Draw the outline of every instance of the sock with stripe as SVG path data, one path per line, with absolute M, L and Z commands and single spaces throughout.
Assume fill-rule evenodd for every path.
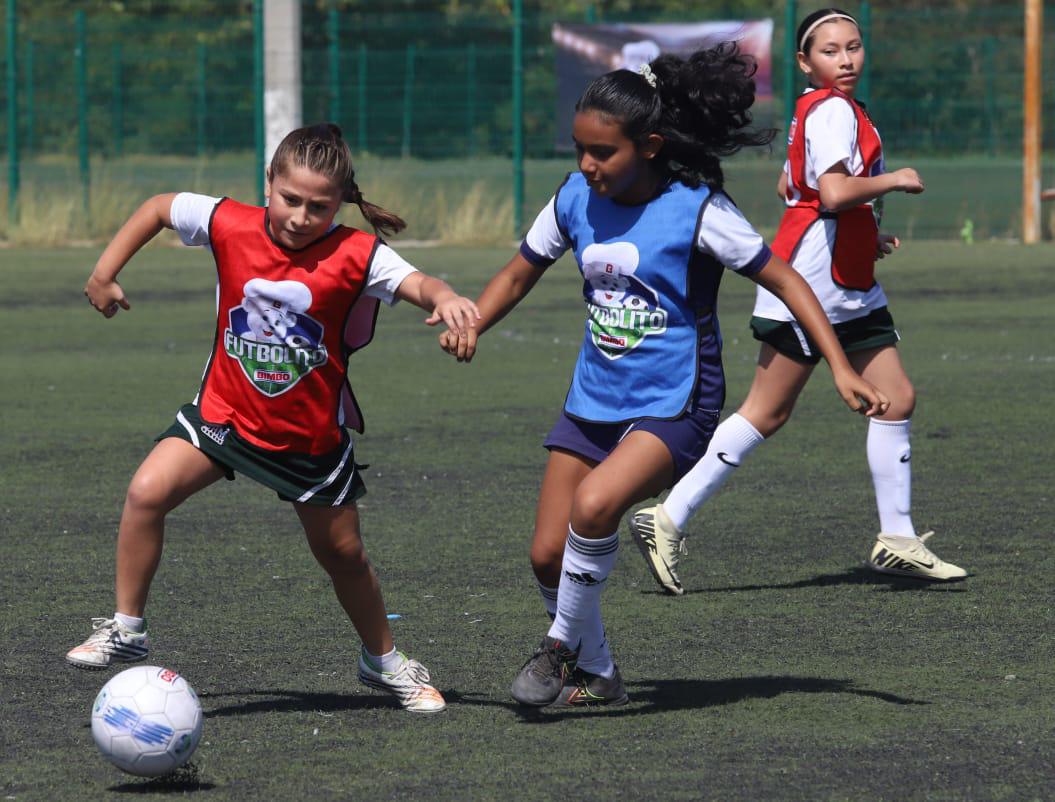
M 870 419 L 866 445 L 868 462 L 872 475 L 882 533 L 905 537 L 916 537 L 911 515 L 911 453 L 910 438 L 911 420 L 895 421 L 886 421 Z
M 619 545 L 618 532 L 601 539 L 580 538 L 569 525 L 569 534 L 564 553 L 558 596 L 556 616 L 549 630 L 549 636 L 562 641 L 573 649 L 579 648 L 585 638 L 588 647 L 596 637 L 598 625 L 603 639 L 603 626 L 600 613 L 600 597 L 608 576 L 615 564 Z
M 390 651 L 382 655 L 373 655 L 363 646 L 363 652 L 368 661 L 375 668 L 380 667 L 381 672 L 390 673 L 397 671 L 402 665 L 404 660 L 404 656 L 398 652 L 395 647 Z
M 662 505 L 672 523 L 681 531 L 695 512 L 700 507 L 718 491 L 742 462 L 764 439 L 750 422 L 738 413 L 733 413 L 717 427 L 705 454 L 687 474 L 676 483 Z
M 542 584 L 542 582 L 537 580 L 537 585 L 544 605 L 547 613 L 551 621 L 555 618 L 557 610 L 558 589 L 549 587 Z

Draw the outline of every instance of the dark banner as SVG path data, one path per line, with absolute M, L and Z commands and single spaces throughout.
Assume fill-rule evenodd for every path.
M 742 52 L 752 55 L 759 65 L 755 78 L 758 101 L 772 101 L 772 80 L 771 47 L 773 24 L 771 19 L 750 21 L 727 21 L 694 23 L 554 25 L 552 33 L 556 54 L 557 90 L 557 149 L 572 150 L 571 134 L 575 103 L 589 82 L 606 72 L 623 68 L 635 71 L 661 54 L 668 53 L 684 57 L 699 49 L 708 48 L 726 41 L 736 41 Z

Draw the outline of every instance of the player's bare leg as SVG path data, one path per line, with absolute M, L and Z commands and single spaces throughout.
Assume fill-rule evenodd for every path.
M 412 712 L 439 712 L 445 708 L 444 698 L 430 683 L 430 675 L 424 665 L 395 650 L 378 578 L 366 554 L 361 538 L 359 514 L 356 506 L 324 507 L 295 503 L 294 507 L 302 523 L 312 553 L 330 577 L 338 599 L 363 642 L 358 664 L 359 678 L 364 684 L 395 696 L 404 708 Z
M 142 620 L 150 587 L 158 566 L 163 548 L 165 516 L 188 497 L 221 478 L 225 472 L 190 444 L 177 438 L 167 438 L 159 442 L 140 466 L 129 485 L 119 529 L 116 560 L 116 613 L 114 618 L 93 618 L 93 633 L 88 639 L 67 653 L 66 662 L 78 668 L 103 669 L 115 663 L 135 662 L 147 658 L 149 642 Z M 127 622 L 131 619 L 139 619 L 135 628 Z

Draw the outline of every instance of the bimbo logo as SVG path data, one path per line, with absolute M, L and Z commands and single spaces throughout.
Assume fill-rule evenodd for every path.
M 253 279 L 244 284 L 242 304 L 229 311 L 229 326 L 224 333 L 224 348 L 227 355 L 239 362 L 247 378 L 259 392 L 271 397 L 283 394 L 314 369 L 327 361 L 328 354 L 323 342 L 323 326 L 305 313 L 312 303 L 311 291 L 302 282 Z

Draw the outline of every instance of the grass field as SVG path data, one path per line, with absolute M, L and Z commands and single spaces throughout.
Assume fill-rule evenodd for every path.
M 526 557 L 544 454 L 540 444 L 562 402 L 581 330 L 579 280 L 570 261 L 557 264 L 520 309 L 482 341 L 479 359 L 467 367 L 441 357 L 419 311 L 405 305 L 383 312 L 377 340 L 351 363 L 368 430 L 356 447 L 370 489 L 361 506 L 367 545 L 380 572 L 398 644 L 428 664 L 451 706 L 437 717 L 414 717 L 356 682 L 358 641 L 306 547 L 289 506 L 245 479 L 210 487 L 170 515 L 166 550 L 148 610 L 155 662 L 183 672 L 203 697 L 205 734 L 189 772 L 177 781 L 148 782 L 122 775 L 97 755 L 88 727 L 90 704 L 106 676 L 66 668 L 61 656 L 87 633 L 90 616 L 112 612 L 113 544 L 126 482 L 179 405 L 194 394 L 211 340 L 214 268 L 203 252 L 156 247 L 141 254 L 122 278 L 133 309 L 108 322 L 90 310 L 80 292 L 96 250 L 0 250 L 0 273 L 7 289 L 7 379 L 0 390 L 0 549 L 3 650 L 0 654 L 0 796 L 15 800 L 190 796 L 202 799 L 560 799 L 1045 800 L 1055 784 L 1055 650 L 1051 399 L 1055 397 L 1055 251 L 1050 247 L 913 242 L 880 267 L 920 399 L 914 430 L 915 520 L 936 531 L 934 550 L 974 574 L 962 584 L 936 586 L 874 576 L 862 568 L 877 527 L 864 451 L 864 424 L 841 408 L 823 368 L 804 394 L 794 420 L 692 524 L 684 598 L 659 596 L 628 537 L 603 599 L 610 636 L 632 699 L 624 709 L 527 715 L 507 694 L 513 674 L 547 628 Z M 731 409 L 746 392 L 757 348 L 746 330 L 753 285 L 730 274 L 723 283 L 722 313 Z M 408 258 L 474 295 L 512 249 L 408 249 Z
M 0 193 L 0 239 L 19 246 L 52 246 L 79 240 L 104 241 L 148 195 L 161 192 L 192 191 L 256 202 L 250 154 L 232 154 L 200 159 L 176 157 L 136 156 L 110 160 L 97 159 L 91 166 L 91 214 L 85 216 L 77 162 L 67 157 L 45 156 L 25 161 L 22 168 L 21 219 L 13 227 L 8 219 L 6 190 Z M 356 157 L 357 174 L 367 198 L 402 215 L 410 224 L 402 238 L 460 244 L 503 243 L 513 238 L 512 165 L 508 159 L 495 157 L 441 160 L 391 159 L 366 154 Z M 954 156 L 918 158 L 909 154 L 891 154 L 887 167 L 917 167 L 928 187 L 923 199 L 894 194 L 885 199 L 884 227 L 903 237 L 957 239 L 968 220 L 978 241 L 1021 237 L 1021 160 L 1009 157 Z M 774 233 L 781 207 L 774 191 L 782 162 L 780 147 L 771 152 L 743 153 L 725 162 L 726 188 L 750 220 L 755 221 L 766 235 Z M 530 223 L 575 163 L 572 155 L 563 158 L 527 160 L 525 167 L 524 209 L 525 225 Z M 1047 238 L 1055 237 L 1055 204 L 1044 204 L 1041 225 Z M 1044 187 L 1055 185 L 1055 158 L 1045 158 Z M 357 210 L 348 207 L 347 218 L 352 225 L 361 225 Z

